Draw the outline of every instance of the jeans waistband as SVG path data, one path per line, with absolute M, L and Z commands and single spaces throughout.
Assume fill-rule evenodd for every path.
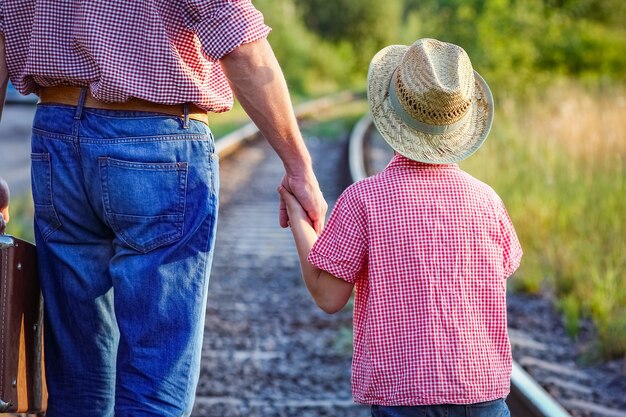
M 82 114 L 82 108 L 90 108 L 110 110 L 143 111 L 179 116 L 186 119 L 194 119 L 209 124 L 208 119 L 208 112 L 193 103 L 185 103 L 172 105 L 166 104 L 156 103 L 136 98 L 132 98 L 124 102 L 112 102 L 110 103 L 101 101 L 92 96 L 87 87 L 55 86 L 53 87 L 42 87 L 40 91 L 40 103 L 53 103 L 69 105 L 77 107 L 77 115 Z

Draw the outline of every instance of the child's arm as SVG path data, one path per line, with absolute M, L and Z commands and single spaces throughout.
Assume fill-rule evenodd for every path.
M 318 306 L 327 313 L 331 314 L 339 311 L 348 303 L 354 285 L 321 270 L 309 263 L 307 259 L 309 253 L 318 236 L 311 224 L 307 214 L 293 195 L 281 186 L 278 191 L 286 204 L 288 212 L 290 226 L 295 242 L 301 265 L 302 276 L 309 291 Z

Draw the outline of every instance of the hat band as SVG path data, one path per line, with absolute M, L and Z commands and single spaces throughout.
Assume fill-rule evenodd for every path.
M 392 108 L 402 121 L 412 128 L 426 134 L 439 135 L 456 131 L 462 126 L 471 115 L 472 111 L 467 111 L 461 119 L 449 125 L 433 125 L 421 122 L 410 115 L 401 105 L 395 91 L 393 80 L 395 77 L 395 71 L 388 88 L 390 103 Z

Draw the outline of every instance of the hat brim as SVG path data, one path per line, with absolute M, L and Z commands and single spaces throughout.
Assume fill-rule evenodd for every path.
M 402 45 L 391 45 L 378 52 L 371 61 L 368 73 L 367 95 L 371 114 L 376 127 L 381 135 L 395 151 L 408 158 L 420 162 L 441 164 L 458 162 L 470 156 L 483 144 L 491 128 L 493 120 L 494 107 L 492 94 L 488 86 L 481 76 L 474 70 L 475 84 L 473 101 L 470 109 L 471 113 L 460 127 L 452 132 L 436 135 L 424 133 L 409 126 L 395 113 L 389 99 L 389 87 L 393 74 L 409 47 Z

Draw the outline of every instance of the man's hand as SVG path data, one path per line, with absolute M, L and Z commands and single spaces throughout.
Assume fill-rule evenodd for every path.
M 290 213 L 287 209 L 283 195 L 280 191 L 281 186 L 288 191 L 297 199 L 308 218 L 317 235 L 319 235 L 323 227 L 328 206 L 322 194 L 315 176 L 311 173 L 310 178 L 296 178 L 285 175 L 279 187 L 280 203 L 280 224 L 282 228 L 289 227 Z
M 307 228 L 311 229 L 313 228 L 312 223 L 307 213 L 299 202 L 292 193 L 287 190 L 284 186 L 280 185 L 278 188 L 278 192 L 288 216 L 288 226 L 292 228 L 300 227 L 300 223 L 304 224 Z

